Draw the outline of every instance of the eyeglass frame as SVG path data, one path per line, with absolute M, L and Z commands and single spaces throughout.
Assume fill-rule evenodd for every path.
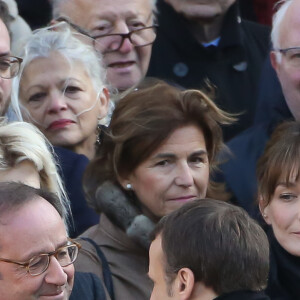
M 293 50 L 298 49 L 300 53 L 300 47 L 290 47 L 288 48 L 283 48 L 275 49 L 272 51 L 279 52 L 281 54 L 286 55 L 286 54 L 289 50 Z
M 299 49 L 300 51 L 300 47 L 291 47 L 287 48 L 283 48 L 275 49 L 274 51 L 280 52 L 281 53 L 286 54 L 286 52 L 290 51 L 288 50 L 292 50 Z
M 3 262 L 10 263 L 22 266 L 25 268 L 27 273 L 34 277 L 42 274 L 48 269 L 50 262 L 50 257 L 53 256 L 57 259 L 56 254 L 62 249 L 71 246 L 76 246 L 78 250 L 77 255 L 81 248 L 81 244 L 76 241 L 72 239 L 68 238 L 68 242 L 71 242 L 71 244 L 59 247 L 59 248 L 54 251 L 47 253 L 41 253 L 37 255 L 35 255 L 27 261 L 25 262 L 21 262 L 8 259 L 4 258 L 0 258 L 0 263 L 1 261 Z M 32 260 L 36 257 L 38 257 L 39 256 L 48 256 L 48 261 L 47 265 L 44 270 L 40 273 L 38 274 L 34 274 L 34 275 L 30 273 L 29 265 Z M 72 264 L 73 264 L 77 257 L 76 257 L 74 261 L 66 265 L 60 267 L 66 267 Z
M 118 48 L 110 51 L 104 51 L 104 53 L 114 52 L 119 50 L 123 44 L 125 39 L 128 38 L 132 44 L 136 47 L 142 47 L 150 45 L 154 43 L 155 38 L 153 42 L 144 45 L 138 46 L 140 45 L 134 45 L 131 40 L 131 37 L 132 33 L 145 29 L 151 29 L 149 28 L 157 29 L 159 26 L 156 24 L 149 26 L 144 27 L 134 30 L 131 31 L 127 33 L 119 33 L 100 35 L 92 36 L 84 29 L 78 25 L 70 21 L 69 18 L 62 16 L 59 17 L 55 19 L 55 21 L 60 22 L 64 22 L 66 23 L 76 31 L 81 34 L 87 36 L 87 37 L 92 39 L 94 48 L 96 49 L 96 47 L 97 39 L 102 37 L 111 36 L 121 36 L 122 39 Z
M 117 51 L 121 48 L 123 44 L 125 39 L 128 38 L 131 43 L 136 47 L 142 47 L 150 45 L 154 43 L 155 39 L 154 40 L 153 42 L 150 42 L 146 44 L 140 45 L 136 45 L 132 42 L 131 37 L 132 34 L 139 31 L 146 29 L 156 29 L 160 26 L 156 25 L 152 25 L 150 26 L 144 27 L 137 29 L 131 31 L 127 33 L 117 33 L 101 35 L 91 36 L 91 37 L 97 42 L 98 37 L 99 38 L 111 36 L 121 36 L 121 38 L 122 38 L 118 48 L 111 50 L 107 50 L 102 53 L 108 53 L 112 52 Z
M 1 74 L 0 75 L 1 78 L 6 79 L 11 79 L 15 77 L 19 74 L 21 67 L 20 69 L 21 64 L 23 61 L 23 59 L 19 57 L 11 55 L 2 55 L 4 56 L 0 56 L 0 63 L 3 59 L 4 60 L 8 58 L 11 58 L 16 59 L 16 60 L 18 64 L 18 71 L 14 76 L 10 77 L 6 78 L 8 77 L 5 77 L 1 76 Z M 1 73 L 1 70 L 0 72 Z
M 79 33 L 88 37 L 92 39 L 94 38 L 84 29 L 78 25 L 70 21 L 69 18 L 62 16 L 59 17 L 54 20 L 57 22 L 64 22 L 70 26 L 72 28 Z

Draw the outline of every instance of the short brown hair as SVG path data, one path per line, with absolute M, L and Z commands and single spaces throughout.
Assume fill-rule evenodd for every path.
M 296 176 L 297 180 L 299 178 L 300 170 L 300 122 L 292 121 L 281 123 L 277 128 L 276 128 L 266 146 L 263 154 L 258 161 L 257 166 L 258 193 L 262 206 L 265 207 L 269 204 L 274 193 L 278 182 L 282 178 L 288 186 L 291 176 Z
M 97 187 L 102 182 L 108 180 L 118 183 L 118 178 L 123 178 L 133 171 L 145 160 L 177 129 L 184 126 L 193 125 L 202 129 L 204 135 L 207 149 L 210 166 L 210 171 L 216 167 L 216 155 L 224 145 L 222 135 L 222 130 L 219 124 L 228 124 L 233 120 L 230 116 L 218 108 L 208 96 L 204 92 L 197 90 L 182 90 L 159 80 L 150 79 L 145 81 L 118 102 L 112 116 L 111 122 L 106 135 L 98 153 L 95 158 L 88 167 L 85 176 L 84 183 L 85 189 L 88 195 L 93 198 Z M 208 189 L 208 195 L 212 196 L 218 189 L 214 183 L 210 182 Z
M 266 287 L 269 268 L 269 246 L 267 237 L 263 229 L 241 208 L 225 202 L 211 199 L 200 199 L 190 202 L 160 220 L 152 236 L 155 237 L 160 235 L 162 240 L 162 248 L 165 260 L 166 281 L 168 285 L 172 283 L 181 268 L 189 268 L 193 273 L 196 281 L 201 282 L 212 289 L 219 295 L 241 290 L 259 291 Z M 177 241 L 185 241 L 181 243 Z

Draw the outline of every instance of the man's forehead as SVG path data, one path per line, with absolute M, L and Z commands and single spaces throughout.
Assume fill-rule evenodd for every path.
M 151 13 L 153 0 L 114 0 L 114 3 L 110 0 L 68 0 L 62 2 L 60 6 L 59 11 L 60 15 L 64 15 L 72 19 L 73 22 L 80 22 L 82 23 L 84 19 L 88 20 L 92 17 L 103 17 L 112 15 L 131 14 L 139 14 L 145 11 Z
M 300 33 L 299 29 L 300 25 L 300 1 L 293 1 L 293 2 L 287 10 L 285 15 L 282 20 L 280 25 L 279 40 L 280 44 L 279 42 L 281 48 L 293 47 L 300 46 Z

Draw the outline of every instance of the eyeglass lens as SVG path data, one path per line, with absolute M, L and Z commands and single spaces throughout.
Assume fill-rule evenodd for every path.
M 78 252 L 78 247 L 75 245 L 68 245 L 68 246 L 58 249 L 55 253 L 47 254 L 43 254 L 33 257 L 30 261 L 28 266 L 28 270 L 30 274 L 34 276 L 39 275 L 45 271 L 46 271 L 49 265 L 50 261 L 50 256 L 53 255 L 55 256 L 61 267 L 65 267 L 71 264 L 76 260 Z
M 291 66 L 296 67 L 296 68 L 300 67 L 300 48 L 296 48 L 294 49 L 288 49 L 285 53 L 286 58 Z
M 121 46 L 125 38 L 129 38 L 131 42 L 134 46 L 145 46 L 150 44 L 154 42 L 156 36 L 155 32 L 152 27 L 150 28 L 144 28 L 130 32 L 128 35 L 120 34 L 115 34 L 100 36 L 95 38 L 97 50 L 101 52 L 107 52 L 114 51 L 118 50 Z
M 7 79 L 13 78 L 14 77 L 18 74 L 20 65 L 20 63 L 16 58 L 12 57 L 1 57 L 0 60 L 0 77 Z

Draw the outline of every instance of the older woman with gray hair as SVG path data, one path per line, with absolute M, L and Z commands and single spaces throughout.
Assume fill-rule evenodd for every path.
M 99 138 L 99 122 L 105 118 L 108 112 L 109 100 L 108 90 L 105 83 L 105 71 L 101 64 L 101 59 L 90 44 L 91 40 L 78 33 L 73 33 L 66 23 L 60 23 L 50 27 L 39 30 L 30 37 L 25 45 L 22 53 L 23 63 L 19 74 L 13 82 L 12 107 L 19 119 L 35 124 L 44 134 L 54 146 L 61 164 L 66 187 L 71 201 L 71 205 L 76 227 L 70 236 L 75 236 L 94 224 L 98 222 L 98 217 L 92 209 L 88 208 L 82 191 L 81 181 L 83 172 L 88 162 L 94 156 Z

